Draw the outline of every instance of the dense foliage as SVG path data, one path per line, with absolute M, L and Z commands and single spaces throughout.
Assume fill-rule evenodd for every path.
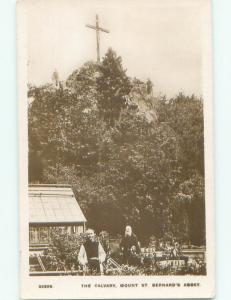
M 128 276 L 140 275 L 206 275 L 206 264 L 203 258 L 197 257 L 195 256 L 190 259 L 181 253 L 180 256 L 174 257 L 171 256 L 171 251 L 172 247 L 168 248 L 162 249 L 157 245 L 153 253 L 153 248 L 144 248 L 142 253 L 136 254 L 132 264 L 128 265 L 123 264 L 123 256 L 118 247 L 113 250 L 112 241 L 108 240 L 109 243 L 110 253 L 103 265 L 103 273 L 106 275 L 130 275 Z M 81 244 L 85 242 L 86 236 L 85 234 L 70 234 L 65 229 L 57 228 L 53 228 L 50 232 L 50 243 L 48 248 L 44 250 L 40 257 L 44 266 L 47 271 L 58 271 L 63 274 L 70 275 L 100 275 L 96 272 L 92 272 L 87 268 L 84 272 L 78 261 L 78 255 Z M 37 255 L 32 254 L 30 257 L 31 271 L 41 271 L 41 267 L 38 264 Z M 110 260 L 111 258 L 119 264 L 119 267 L 115 267 Z M 162 256 L 156 256 L 156 251 L 162 252 Z M 101 235 L 95 239 L 99 239 L 102 245 Z M 109 235 L 104 231 L 104 237 L 106 233 L 108 239 Z M 173 265 L 173 260 L 176 264 Z
M 193 96 L 189 97 L 181 94 L 174 98 L 154 97 L 152 91 L 152 83 L 129 78 L 122 65 L 122 59 L 110 48 L 100 64 L 89 62 L 71 74 L 65 83 L 58 86 L 50 84 L 38 87 L 30 86 L 28 93 L 31 100 L 29 106 L 29 179 L 31 183 L 67 183 L 71 185 L 90 226 L 94 227 L 97 231 L 106 230 L 112 234 L 122 233 L 125 224 L 131 224 L 142 242 L 153 234 L 156 238 L 173 237 L 195 244 L 205 244 L 204 166 L 203 129 L 203 101 Z

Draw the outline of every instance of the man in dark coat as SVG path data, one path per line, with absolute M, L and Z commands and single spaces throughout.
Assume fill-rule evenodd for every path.
M 132 231 L 132 230 L 131 226 L 126 226 L 125 230 L 125 234 L 121 241 L 120 246 L 120 248 L 123 254 L 123 260 L 125 264 L 133 265 L 138 263 L 138 256 L 140 252 L 140 246 L 137 237 Z

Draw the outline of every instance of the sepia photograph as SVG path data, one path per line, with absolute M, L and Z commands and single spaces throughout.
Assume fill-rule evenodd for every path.
M 153 298 L 151 287 L 157 289 L 163 282 L 159 280 L 174 278 L 174 287 L 185 288 L 188 292 L 176 295 L 193 298 L 196 294 L 194 290 L 208 288 L 201 297 L 212 293 L 213 255 L 212 217 L 213 205 L 212 173 L 211 110 L 212 103 L 211 88 L 210 1 L 200 0 L 90 1 L 76 0 L 24 0 L 18 2 L 18 43 L 20 105 L 21 157 L 21 228 L 22 274 L 31 282 L 38 282 L 38 289 L 46 294 L 31 294 L 33 298 L 51 298 L 48 293 L 53 287 L 50 280 L 91 280 L 81 285 L 81 293 L 76 292 L 75 298 L 90 297 L 91 284 L 97 287 L 93 279 L 110 280 L 114 289 L 121 288 L 121 284 L 112 280 L 122 278 L 156 278 L 152 283 L 147 281 L 147 298 Z M 201 282 L 208 279 L 212 282 L 209 290 L 209 283 L 203 287 Z M 112 298 L 119 296 L 109 296 L 110 289 L 100 296 Z M 130 287 L 141 284 L 139 280 Z M 164 289 L 169 285 L 163 281 Z M 122 291 L 121 297 L 128 298 Z M 170 297 L 167 292 L 161 296 Z

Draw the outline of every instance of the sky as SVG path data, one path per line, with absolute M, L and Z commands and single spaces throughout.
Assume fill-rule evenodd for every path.
M 28 82 L 36 85 L 40 85 L 51 81 L 53 72 L 56 68 L 61 80 L 65 80 L 70 74 L 85 62 L 91 60 L 96 60 L 96 35 L 94 30 L 87 28 L 86 24 L 95 24 L 95 14 L 99 15 L 100 26 L 108 29 L 110 33 L 101 33 L 100 40 L 101 59 L 110 46 L 122 57 L 123 65 L 127 70 L 127 75 L 144 80 L 151 79 L 154 85 L 154 91 L 172 97 L 180 92 L 190 95 L 194 93 L 198 96 L 202 95 L 202 70 L 203 60 L 202 51 L 203 39 L 201 38 L 203 30 L 201 12 L 201 5 L 207 0 L 106 0 L 26 0 L 27 8 Z

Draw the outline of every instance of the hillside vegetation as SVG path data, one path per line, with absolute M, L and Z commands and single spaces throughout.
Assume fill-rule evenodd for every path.
M 184 241 L 199 245 L 205 244 L 204 162 L 203 115 L 203 101 L 193 96 L 179 95 L 171 99 L 153 96 L 153 86 L 150 80 L 146 82 L 127 76 L 121 60 L 112 49 L 109 49 L 101 63 L 88 62 L 69 76 L 65 83 L 29 87 L 28 94 L 31 100 L 28 108 L 29 128 L 29 183 L 67 183 L 72 185 L 75 194 L 88 220 L 88 225 L 93 227 L 98 231 L 105 230 L 115 235 L 122 232 L 125 225 L 130 223 L 141 240 L 152 235 L 158 238 L 169 238 L 173 236 Z

